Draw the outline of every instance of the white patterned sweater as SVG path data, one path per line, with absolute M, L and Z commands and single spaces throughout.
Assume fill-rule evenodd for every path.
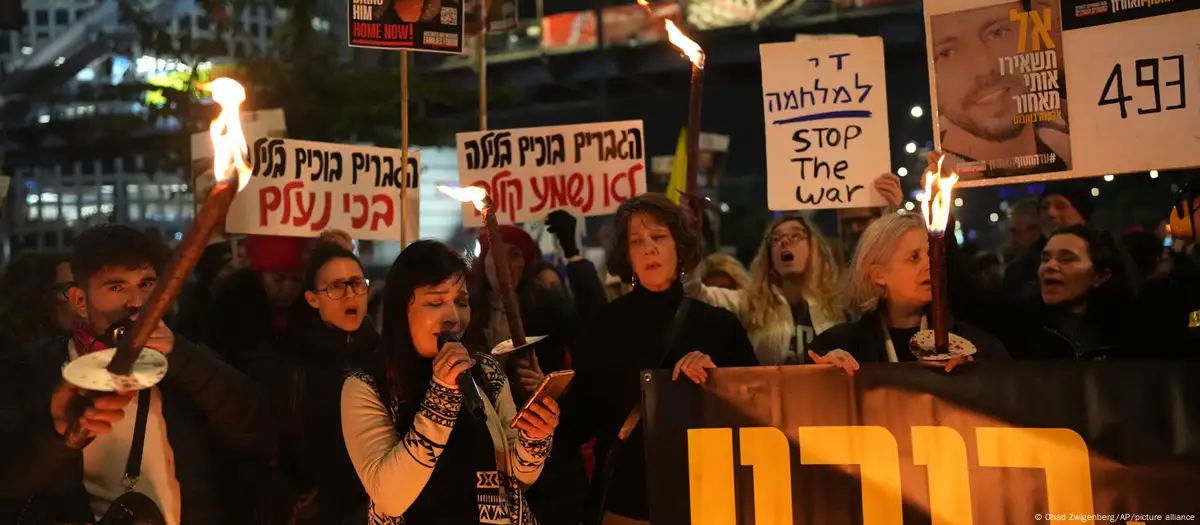
M 405 435 L 398 435 L 394 421 L 395 407 L 388 407 L 380 399 L 369 377 L 359 372 L 347 378 L 342 388 L 341 407 L 343 436 L 352 462 L 371 500 L 369 519 L 371 525 L 392 525 L 404 523 L 403 515 L 424 489 L 448 441 L 461 405 L 462 397 L 456 385 L 445 385 L 435 378 L 431 382 L 425 398 Z M 508 476 L 497 471 L 479 472 L 477 489 L 480 523 L 518 525 L 536 525 L 523 496 L 522 487 L 529 487 L 538 477 L 551 448 L 552 436 L 536 440 L 510 427 L 516 409 L 507 380 L 497 361 L 488 354 L 473 354 L 485 371 L 491 396 L 484 397 L 488 429 L 497 450 L 506 450 Z M 496 400 L 495 407 L 488 398 Z

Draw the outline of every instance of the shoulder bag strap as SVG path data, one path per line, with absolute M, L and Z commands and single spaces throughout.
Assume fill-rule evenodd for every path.
M 643 415 L 643 406 L 639 400 L 631 410 L 624 421 L 604 461 L 604 468 L 596 484 L 599 489 L 599 493 L 597 515 L 592 523 L 599 524 L 603 518 L 605 503 L 608 487 L 615 469 L 616 461 L 622 450 L 624 444 L 640 423 Z M 664 335 L 664 341 L 657 364 L 661 366 L 675 344 L 683 323 L 690 308 L 691 298 L 684 296 L 680 303 L 674 316 Z
M 122 480 L 122 485 L 126 492 L 131 492 L 139 480 L 144 448 L 146 429 L 152 397 L 151 389 L 147 388 L 138 393 L 138 406 L 133 437 L 124 476 Z

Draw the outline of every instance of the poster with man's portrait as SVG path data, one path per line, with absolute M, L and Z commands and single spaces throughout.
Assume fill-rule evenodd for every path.
M 943 172 L 955 171 L 966 185 L 1002 184 L 1017 176 L 1042 176 L 1049 179 L 1072 169 L 1059 2 L 1051 0 L 925 0 L 931 81 L 931 95 L 935 108 L 935 137 L 938 149 L 946 154 Z

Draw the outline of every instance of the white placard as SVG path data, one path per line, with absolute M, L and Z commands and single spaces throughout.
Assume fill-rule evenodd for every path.
M 401 237 L 400 181 L 402 172 L 400 150 L 283 139 L 262 138 L 250 143 L 250 160 L 253 173 L 249 183 L 236 197 L 227 217 L 226 226 L 228 232 L 305 237 L 317 237 L 324 231 L 335 229 L 345 231 L 353 238 L 362 240 L 399 241 Z M 418 178 L 420 159 L 419 151 L 410 151 L 407 171 L 409 212 L 408 237 L 415 240 L 418 234 L 419 200 Z
M 460 186 L 482 186 L 492 197 L 498 221 L 504 224 L 544 219 L 551 211 L 565 209 L 576 215 L 591 216 L 612 214 L 623 201 L 646 191 L 646 166 L 642 120 L 464 133 L 457 134 Z M 463 224 L 469 227 L 482 225 L 480 214 L 471 204 L 463 204 Z
M 1193 10 L 1102 24 L 1064 31 L 1065 61 L 1070 87 L 1068 100 L 1071 111 L 1071 129 L 1076 174 L 1090 176 L 1200 166 L 1200 9 Z M 1083 22 L 1123 14 L 1110 12 L 1106 9 L 1079 19 Z
M 880 37 L 840 38 L 760 44 L 763 84 L 768 180 L 768 208 L 776 211 L 881 206 L 887 203 L 873 188 L 873 181 L 891 169 L 883 43 Z
M 214 183 L 213 168 L 213 148 L 211 134 L 207 131 L 191 134 L 191 184 L 195 200 L 195 208 L 197 217 L 205 203 Z M 280 109 L 270 109 L 268 110 L 244 111 L 240 115 L 243 133 L 249 145 L 264 137 L 282 138 L 286 136 L 286 124 L 284 111 Z M 223 225 L 219 226 L 210 239 L 209 244 L 224 242 L 230 239 Z

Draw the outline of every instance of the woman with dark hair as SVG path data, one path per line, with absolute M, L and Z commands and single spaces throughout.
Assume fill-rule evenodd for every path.
M 732 312 L 684 298 L 681 276 L 701 260 L 700 238 L 684 226 L 684 217 L 679 207 L 660 194 L 643 194 L 622 203 L 615 217 L 616 233 L 608 270 L 635 285 L 632 292 L 609 303 L 590 323 L 573 356 L 577 375 L 566 401 L 570 403 L 563 435 L 580 444 L 596 437 L 596 454 L 601 466 L 597 471 L 612 474 L 597 479 L 599 491 L 608 490 L 602 510 L 606 523 L 644 522 L 649 519 L 642 431 L 634 430 L 618 457 L 606 458 L 624 422 L 640 398 L 640 371 L 673 367 L 675 380 L 683 376 L 697 383 L 705 383 L 710 368 L 758 365 L 744 328 Z
M 342 430 L 346 448 L 371 501 L 369 522 L 417 525 L 449 523 L 506 523 L 524 525 L 535 523 L 522 492 L 537 479 L 551 447 L 552 436 L 558 421 L 558 405 L 550 398 L 517 415 L 505 374 L 489 354 L 471 353 L 461 343 L 440 341 L 439 333 L 458 339 L 471 318 L 466 264 L 451 248 L 434 241 L 417 241 L 403 250 L 388 273 L 383 309 L 390 318 L 383 324 L 382 343 L 377 351 L 358 357 L 343 386 L 341 400 Z M 483 415 L 464 410 L 464 393 L 459 390 L 459 376 L 466 372 L 480 386 Z
M 67 292 L 74 284 L 68 258 L 64 256 L 33 254 L 26 254 L 11 263 L 0 281 L 0 345 L 7 349 L 13 349 L 60 335 L 66 335 L 79 319 L 68 300 Z
M 991 292 L 974 279 L 955 277 L 967 274 L 965 270 L 956 269 L 964 263 L 950 265 L 949 288 L 951 308 L 957 315 L 999 337 L 1014 359 L 1056 359 L 1089 360 L 1113 357 L 1133 357 L 1134 346 L 1130 344 L 1135 322 L 1129 319 L 1128 310 L 1134 299 L 1130 265 L 1112 237 L 1106 233 L 1078 223 L 1060 229 L 1051 234 L 1041 252 L 1037 275 L 1037 294 L 1020 300 Z M 947 255 L 954 261 L 953 245 L 947 242 Z
M 1040 308 L 1025 310 L 1037 313 L 1034 319 L 1037 330 L 1025 330 L 1010 335 L 1024 338 L 1028 342 L 1019 346 L 1029 354 L 1025 357 L 1045 359 L 1090 359 L 1130 355 L 1131 348 L 1127 343 L 1131 331 L 1124 313 L 1134 298 L 1131 275 L 1125 254 L 1119 250 L 1112 236 L 1081 224 L 1059 229 L 1050 236 L 1043 251 L 1038 273 L 1040 289 Z
M 285 415 L 278 454 L 279 466 L 294 481 L 296 490 L 304 496 L 295 511 L 294 524 L 336 524 L 348 519 L 358 510 L 365 509 L 368 500 L 347 453 L 342 436 L 340 408 L 341 393 L 346 370 L 354 357 L 374 352 L 380 339 L 366 314 L 369 284 L 357 257 L 338 243 L 322 241 L 311 253 L 303 276 L 303 298 L 308 307 L 297 311 L 289 321 L 279 387 L 273 390 L 282 396 L 280 413 Z

